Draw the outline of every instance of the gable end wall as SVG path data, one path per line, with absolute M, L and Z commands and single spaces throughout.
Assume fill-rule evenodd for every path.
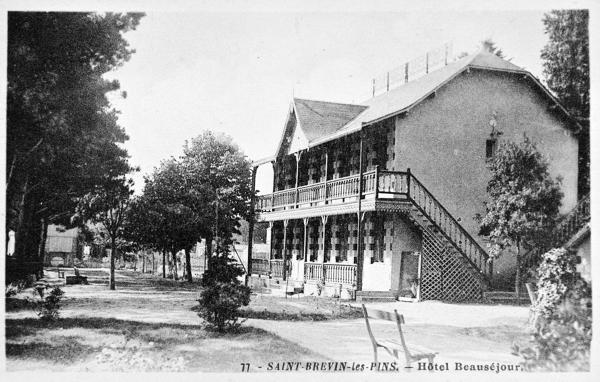
M 483 203 L 486 198 L 486 187 L 490 174 L 485 165 L 486 139 L 490 138 L 492 114 L 496 111 L 497 129 L 503 132 L 500 139 L 522 142 L 524 133 L 536 143 L 539 150 L 550 159 L 550 172 L 553 177 L 561 176 L 564 195 L 560 213 L 566 213 L 575 206 L 577 194 L 577 172 L 578 142 L 564 122 L 548 109 L 549 100 L 531 86 L 531 82 L 518 75 L 478 70 L 472 70 L 462 74 L 440 89 L 435 96 L 424 101 L 409 112 L 396 118 L 394 169 L 399 170 L 410 168 L 413 173 L 453 215 L 485 247 L 484 241 L 477 236 L 478 226 L 474 218 L 477 213 L 484 214 Z

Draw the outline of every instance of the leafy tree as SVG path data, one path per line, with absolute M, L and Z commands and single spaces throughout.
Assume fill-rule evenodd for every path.
M 153 216 L 160 215 L 160 219 L 153 222 L 147 221 L 140 224 L 149 224 L 153 226 L 144 228 L 155 235 L 155 245 L 167 249 L 171 254 L 174 267 L 176 267 L 176 254 L 181 250 L 186 251 L 186 261 L 188 268 L 186 273 L 188 281 L 192 282 L 190 251 L 201 238 L 207 224 L 201 215 L 197 213 L 201 204 L 196 197 L 202 198 L 202 194 L 189 186 L 190 181 L 181 163 L 174 159 L 170 159 L 161 163 L 160 167 L 154 171 L 151 177 L 146 179 L 143 198 L 145 205 L 150 206 Z M 177 279 L 177 270 L 173 269 L 173 278 Z
M 485 40 L 481 41 L 482 48 L 487 51 L 503 59 L 505 58 L 504 52 L 498 47 L 497 47 L 495 42 L 490 38 L 486 38 Z
M 251 168 L 250 163 L 237 145 L 233 143 L 232 138 L 224 134 L 216 134 L 210 131 L 205 131 L 200 135 L 194 138 L 184 146 L 184 154 L 181 159 L 190 192 L 191 199 L 188 204 L 197 214 L 203 217 L 204 223 L 202 235 L 206 239 L 208 246 L 206 253 L 213 253 L 210 244 L 215 236 L 225 245 L 232 244 L 232 234 L 239 234 L 240 219 L 248 219 L 250 215 L 251 179 Z
M 113 14 L 34 12 L 8 12 L 7 84 L 7 143 L 6 194 L 7 206 L 6 235 L 11 230 L 16 232 L 15 255 L 20 264 L 17 269 L 7 271 L 7 276 L 23 277 L 27 273 L 41 273 L 46 230 L 49 223 L 68 224 L 70 216 L 74 213 L 79 198 L 101 185 L 130 171 L 126 151 L 118 145 L 127 139 L 125 132 L 117 123 L 117 111 L 110 107 L 106 94 L 119 89 L 119 82 L 105 79 L 104 75 L 128 60 L 133 52 L 122 34 L 136 28 L 142 14 Z
M 132 208 L 131 232 L 141 243 L 169 250 L 176 265 L 176 254 L 181 250 L 185 251 L 187 281 L 192 281 L 190 253 L 195 244 L 205 237 L 208 247 L 206 253 L 210 254 L 213 239 L 218 238 L 217 245 L 226 246 L 232 243 L 234 234 L 239 234 L 240 220 L 250 216 L 249 200 L 252 191 L 250 187 L 251 175 L 250 163 L 228 136 L 206 131 L 199 136 L 186 143 L 183 155 L 178 159 L 172 158 L 163 162 L 146 180 L 143 194 Z
M 589 12 L 585 10 L 554 10 L 544 15 L 543 21 L 549 41 L 544 47 L 541 53 L 544 69 L 543 73 L 548 85 L 568 111 L 578 120 L 583 129 L 580 135 L 579 168 L 579 196 L 584 195 L 589 192 L 590 147 L 589 142 L 590 86 L 589 63 Z
M 487 186 L 488 199 L 485 203 L 486 215 L 477 217 L 480 223 L 480 234 L 488 237 L 491 243 L 490 254 L 497 258 L 505 250 L 512 247 L 516 249 L 516 266 L 515 290 L 519 299 L 521 283 L 521 250 L 525 247 L 535 246 L 545 239 L 558 215 L 562 194 L 560 190 L 560 179 L 553 180 L 549 175 L 547 162 L 529 139 L 525 137 L 523 142 L 519 144 L 509 141 L 501 143 L 494 157 L 487 163 L 492 175 Z
M 132 183 L 123 179 L 119 182 L 115 182 L 109 187 L 99 188 L 80 199 L 77 214 L 74 218 L 80 221 L 89 221 L 100 223 L 110 240 L 111 246 L 110 271 L 109 287 L 110 291 L 115 289 L 115 260 L 117 256 L 117 241 L 124 238 L 124 234 L 125 220 L 132 193 L 131 187 Z

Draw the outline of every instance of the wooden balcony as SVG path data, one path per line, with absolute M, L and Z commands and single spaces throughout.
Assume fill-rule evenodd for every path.
M 279 220 L 282 212 L 290 218 L 298 217 L 299 209 L 305 216 L 309 209 L 337 206 L 344 204 L 357 204 L 359 189 L 359 175 L 352 175 L 346 177 L 280 191 L 270 194 L 257 197 L 256 209 L 260 214 L 260 220 Z M 409 173 L 388 171 L 373 170 L 364 173 L 362 181 L 362 198 L 372 200 L 378 198 L 390 200 L 390 198 L 405 199 L 408 193 L 408 185 Z M 278 216 L 270 219 L 270 214 Z M 316 210 L 314 216 L 320 215 Z
M 488 254 L 426 188 L 410 171 L 390 171 L 377 169 L 363 174 L 362 185 L 362 211 L 387 210 L 406 211 L 425 224 L 434 226 L 439 234 L 457 250 L 477 269 L 487 278 L 492 273 L 492 266 Z M 258 197 L 256 207 L 259 212 L 259 221 L 273 221 L 287 219 L 296 219 L 314 216 L 340 214 L 358 212 L 359 176 L 354 175 L 346 177 L 281 191 Z

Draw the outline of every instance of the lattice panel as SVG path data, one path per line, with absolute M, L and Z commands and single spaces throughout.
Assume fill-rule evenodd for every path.
M 427 229 L 423 230 L 423 248 L 421 282 L 421 298 L 424 300 L 431 300 L 431 299 L 454 302 L 477 300 L 481 299 L 483 290 L 480 280 L 468 270 L 469 265 L 464 263 L 459 254 L 454 249 L 444 246 L 444 242 Z

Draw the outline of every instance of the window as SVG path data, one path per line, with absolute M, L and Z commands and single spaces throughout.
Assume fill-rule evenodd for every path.
M 486 159 L 492 158 L 495 154 L 497 146 L 497 140 L 495 139 L 487 139 L 486 142 Z

